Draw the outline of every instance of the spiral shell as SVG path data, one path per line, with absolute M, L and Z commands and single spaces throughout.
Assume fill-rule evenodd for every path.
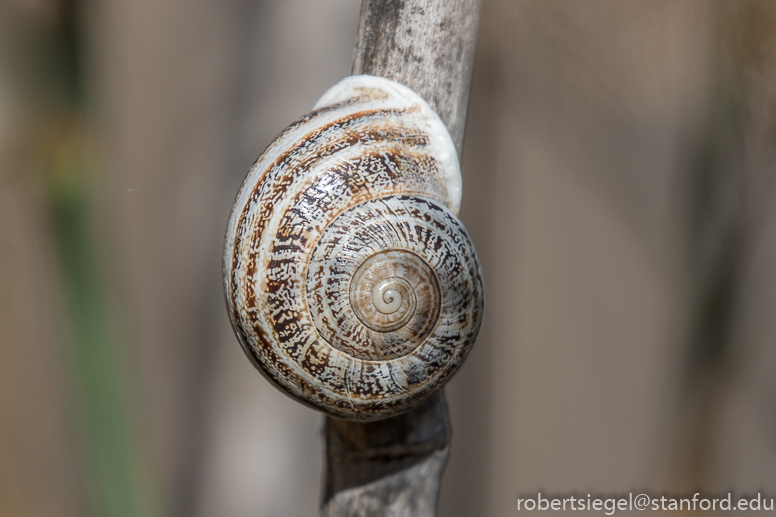
M 372 76 L 349 76 L 326 92 L 311 112 L 284 130 L 255 162 L 239 191 L 229 221 L 224 257 L 224 285 L 230 319 L 239 341 L 254 365 L 275 385 L 300 401 L 334 416 L 362 420 L 380 419 L 409 409 L 435 392 L 456 372 L 472 347 L 480 326 L 483 304 L 481 272 L 474 247 L 456 215 L 460 204 L 461 180 L 456 149 L 443 123 L 423 99 L 399 83 Z

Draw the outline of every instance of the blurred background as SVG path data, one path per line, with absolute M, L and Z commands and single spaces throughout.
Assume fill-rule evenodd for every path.
M 463 159 L 464 192 L 462 214 L 484 264 L 487 304 L 482 333 L 469 359 L 447 390 L 454 432 L 451 457 L 442 483 L 440 517 L 514 516 L 517 494 L 664 492 L 671 494 L 776 491 L 776 3 L 769 0 L 484 0 Z M 274 390 L 248 363 L 230 330 L 221 290 L 220 257 L 230 204 L 252 160 L 284 126 L 309 110 L 321 92 L 350 72 L 360 1 L 351 0 L 0 0 L 0 517 L 58 516 L 142 517 L 241 516 L 301 517 L 317 515 L 322 466 L 321 416 Z

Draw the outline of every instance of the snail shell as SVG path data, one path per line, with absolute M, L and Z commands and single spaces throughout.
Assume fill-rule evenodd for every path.
M 238 194 L 229 221 L 224 256 L 224 286 L 231 323 L 248 358 L 273 384 L 300 401 L 336 417 L 372 421 L 406 411 L 434 393 L 455 373 L 471 349 L 479 329 L 484 305 L 480 265 L 467 232 L 456 216 L 460 205 L 461 181 L 457 153 L 446 127 L 425 101 L 410 89 L 387 79 L 364 75 L 347 77 L 324 94 L 311 113 L 296 121 L 278 136 L 252 166 Z

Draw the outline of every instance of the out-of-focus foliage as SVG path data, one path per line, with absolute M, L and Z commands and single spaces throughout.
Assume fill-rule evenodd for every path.
M 69 1 L 3 4 L 2 37 L 3 118 L 8 121 L 2 140 L 4 156 L 2 183 L 12 201 L 35 204 L 18 212 L 4 211 L 9 231 L 0 241 L 10 255 L 19 254 L 1 274 L 12 285 L 26 276 L 37 277 L 33 285 L 19 286 L 34 292 L 27 306 L 10 291 L 8 303 L 29 312 L 27 325 L 47 327 L 51 341 L 22 333 L 26 339 L 11 338 L 20 321 L 8 320 L 3 347 L 15 352 L 3 366 L 10 370 L 23 366 L 35 370 L 26 380 L 8 388 L 0 397 L 20 397 L 10 405 L 30 406 L 18 412 L 11 410 L 0 416 L 14 430 L 2 443 L 3 450 L 14 450 L 18 456 L 2 464 L 7 479 L 0 490 L 0 512 L 4 515 L 74 515 L 86 512 L 93 515 L 120 516 L 150 515 L 137 484 L 139 455 L 131 442 L 131 392 L 127 384 L 127 360 L 118 347 L 120 340 L 110 309 L 108 289 L 95 216 L 96 174 L 91 149 L 99 143 L 94 139 L 87 88 L 86 35 L 79 4 Z M 40 444 L 26 442 L 32 426 L 66 427 L 46 430 L 56 436 L 59 449 L 32 461 Z M 46 398 L 56 395 L 60 422 L 46 415 L 33 415 L 51 404 Z M 14 237 L 34 241 L 47 240 L 43 247 L 23 250 Z M 25 389 L 32 383 L 51 384 L 54 374 L 57 382 L 43 391 Z M 35 487 L 50 486 L 63 500 L 48 497 Z M 33 365 L 36 353 L 45 355 L 44 365 Z M 34 461 L 39 465 L 25 474 L 25 463 Z M 46 260 L 24 254 L 47 253 Z M 47 270 L 43 276 L 36 268 L 43 263 Z

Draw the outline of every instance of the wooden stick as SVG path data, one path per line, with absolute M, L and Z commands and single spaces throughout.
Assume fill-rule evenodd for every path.
M 326 417 L 325 429 L 326 449 L 325 480 L 321 515 L 327 517 L 385 516 L 396 517 L 435 517 L 440 480 L 448 455 L 451 432 L 444 395 L 441 391 L 419 407 L 401 415 L 377 422 L 361 423 Z M 449 129 L 460 156 L 463 139 L 479 13 L 479 0 L 363 0 L 360 23 L 354 56 L 353 73 L 382 76 L 400 82 L 416 91 L 435 109 Z
M 399 416 L 371 423 L 361 423 L 326 417 L 325 431 L 327 448 L 324 493 L 322 515 L 328 517 L 382 516 L 401 517 L 432 517 L 436 515 L 439 484 L 449 449 L 450 429 L 444 395 L 440 392 L 421 406 Z
M 363 0 L 352 73 L 382 76 L 399 82 L 411 88 L 423 97 L 447 125 L 460 155 L 462 146 L 478 25 L 480 0 Z

